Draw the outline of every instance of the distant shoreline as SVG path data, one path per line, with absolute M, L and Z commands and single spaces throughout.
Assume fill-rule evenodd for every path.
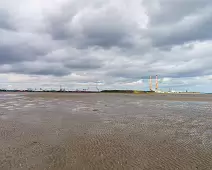
M 156 92 L 150 93 L 135 93 L 113 92 L 109 91 L 111 92 L 18 92 L 0 92 L 0 95 L 5 93 L 6 94 L 15 94 L 22 95 L 28 97 L 33 97 L 50 98 L 48 99 L 54 98 L 64 99 L 63 98 L 69 99 L 80 98 L 85 98 L 89 100 L 94 97 L 99 96 L 105 97 L 109 96 L 113 96 L 120 99 L 121 98 L 126 97 L 130 99 L 134 99 L 136 98 L 140 100 L 155 100 L 174 101 L 187 101 L 206 102 L 211 102 L 212 100 L 212 94 L 191 93 L 154 93 Z
M 152 91 L 147 91 L 131 90 L 110 90 L 94 91 L 79 91 L 81 90 L 75 91 L 70 91 L 54 90 L 45 90 L 41 91 L 25 90 L 0 90 L 0 94 L 1 92 L 14 93 L 18 93 L 16 92 L 20 93 L 24 92 L 35 93 L 113 93 L 122 94 L 120 93 L 127 94 L 211 94 L 209 93 L 192 92 L 161 92 L 163 93 Z
M 54 90 L 45 90 L 41 91 L 25 90 L 0 90 L 0 92 L 33 92 L 31 93 L 36 92 L 41 92 L 41 93 L 45 92 L 60 93 L 156 93 L 153 91 L 145 91 L 129 90 L 110 90 L 94 91 L 85 91 L 81 90 L 75 91 L 70 91 Z

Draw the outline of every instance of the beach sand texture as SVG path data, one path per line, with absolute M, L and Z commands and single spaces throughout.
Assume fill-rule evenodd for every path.
M 212 96 L 199 94 L 179 95 L 159 94 L 143 95 L 125 94 L 74 94 L 52 93 L 0 93 L 0 170 L 67 170 L 74 169 L 84 170 L 116 169 L 161 170 L 212 170 Z

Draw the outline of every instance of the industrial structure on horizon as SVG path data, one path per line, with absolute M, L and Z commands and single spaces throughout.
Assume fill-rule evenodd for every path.
M 138 94 L 143 93 L 152 93 L 150 92 L 157 93 L 187 93 L 185 94 L 192 93 L 201 93 L 199 92 L 188 92 L 188 90 L 182 91 L 176 91 L 171 88 L 170 87 L 168 91 L 164 91 L 160 89 L 159 88 L 159 84 L 158 75 L 156 75 L 155 78 L 155 89 L 153 89 L 152 82 L 152 76 L 149 76 L 149 91 L 137 90 L 120 90 L 116 89 L 104 90 L 100 90 L 96 83 L 96 91 L 94 90 L 89 90 L 89 86 L 88 88 L 84 88 L 81 90 L 78 89 L 74 90 L 73 90 L 62 88 L 62 85 L 60 85 L 60 88 L 58 90 L 54 89 L 49 90 L 40 88 L 38 89 L 34 88 L 36 89 L 29 88 L 24 90 L 20 90 L 10 89 L 4 88 L 0 89 L 0 92 L 60 92 L 83 93 L 88 93 L 105 92 L 113 92 L 118 93 L 116 92 L 125 93 L 134 93 Z
M 155 83 L 155 90 L 153 90 L 152 85 L 152 76 L 149 77 L 149 90 L 152 91 L 157 92 L 161 92 L 159 90 L 158 77 L 156 74 Z
M 155 80 L 155 90 L 153 90 L 152 85 L 152 76 L 149 76 L 149 91 L 157 93 L 182 93 L 180 94 L 185 93 L 187 94 L 192 93 L 190 94 L 197 93 L 201 93 L 199 92 L 188 92 L 188 90 L 184 91 L 176 91 L 172 89 L 173 90 L 169 89 L 169 91 L 163 91 L 159 89 L 158 75 L 156 75 Z

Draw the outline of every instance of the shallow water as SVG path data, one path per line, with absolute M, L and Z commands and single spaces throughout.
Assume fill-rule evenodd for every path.
M 0 169 L 4 170 L 11 169 L 17 170 L 22 169 L 34 169 L 38 170 L 51 169 L 59 170 L 63 169 L 67 170 L 72 169 L 165 169 L 169 170 L 176 169 L 190 170 L 188 169 L 212 169 L 212 104 L 209 102 L 182 102 L 159 100 L 146 100 L 141 98 L 124 95 L 103 95 L 98 94 L 94 95 L 86 94 L 76 98 L 72 97 L 61 98 L 57 98 L 53 95 L 47 98 L 18 95 L 0 95 Z

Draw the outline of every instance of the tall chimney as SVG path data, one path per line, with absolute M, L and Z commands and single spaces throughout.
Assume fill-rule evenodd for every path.
M 156 90 L 158 90 L 158 76 L 156 74 Z
M 152 79 L 150 75 L 149 80 L 149 88 L 151 92 L 152 90 Z

